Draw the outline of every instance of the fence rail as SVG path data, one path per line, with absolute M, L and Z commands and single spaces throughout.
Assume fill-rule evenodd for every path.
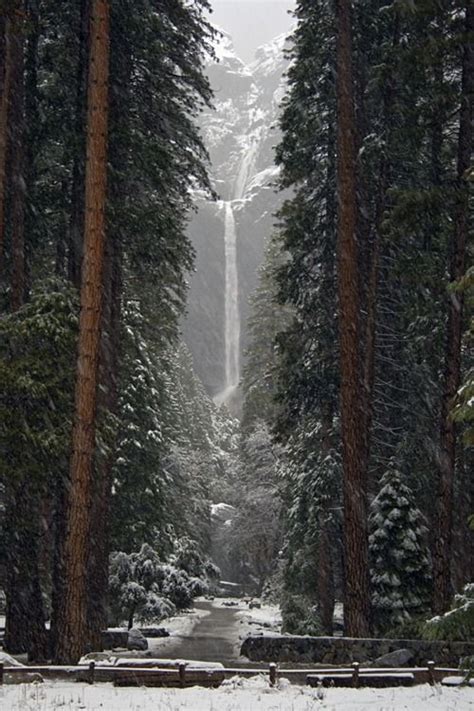
M 281 669 L 274 662 L 262 668 L 197 667 L 188 662 L 177 661 L 175 666 L 159 666 L 159 660 L 156 667 L 98 665 L 92 660 L 88 665 L 63 666 L 59 665 L 11 666 L 0 662 L 0 685 L 4 683 L 4 674 L 40 674 L 45 677 L 74 679 L 92 684 L 96 682 L 112 681 L 117 685 L 123 686 L 128 685 L 173 686 L 184 687 L 192 685 L 217 686 L 226 678 L 237 675 L 244 676 L 254 676 L 262 673 L 268 676 L 270 686 L 274 686 L 281 675 L 294 681 L 311 682 L 309 678 L 338 682 L 337 677 L 344 677 L 349 686 L 358 687 L 362 678 L 365 685 L 370 685 L 370 677 L 373 677 L 374 687 L 385 674 L 389 687 L 391 678 L 411 674 L 415 683 L 420 684 L 425 683 L 434 684 L 441 681 L 446 676 L 459 674 L 459 669 L 436 667 L 434 662 L 430 662 L 424 667 L 402 667 L 396 668 L 364 667 L 355 662 L 349 667 L 313 667 Z

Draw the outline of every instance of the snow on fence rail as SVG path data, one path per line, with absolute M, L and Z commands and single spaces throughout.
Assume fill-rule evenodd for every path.
M 254 668 L 197 667 L 178 660 L 175 667 L 125 666 L 96 665 L 92 660 L 88 666 L 82 665 L 72 666 L 54 665 L 32 666 L 11 666 L 0 662 L 0 686 L 4 683 L 4 674 L 39 674 L 55 678 L 73 677 L 80 681 L 89 683 L 113 681 L 116 686 L 175 686 L 184 688 L 191 685 L 210 686 L 219 686 L 228 676 L 253 676 L 264 673 L 268 675 L 270 686 L 274 686 L 280 674 L 295 681 L 303 681 L 310 684 L 331 684 L 357 687 L 361 685 L 370 686 L 386 686 L 397 685 L 402 678 L 406 681 L 409 675 L 412 679 L 412 683 L 421 684 L 428 683 L 432 685 L 443 680 L 445 676 L 460 674 L 458 669 L 436 667 L 434 662 L 428 662 L 426 667 L 408 667 L 392 668 L 362 667 L 356 661 L 349 667 L 279 669 L 275 663 L 271 663 L 266 667 Z

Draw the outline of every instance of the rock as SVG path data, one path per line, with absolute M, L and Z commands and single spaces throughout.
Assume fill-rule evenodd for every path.
M 89 665 L 89 663 L 93 661 L 97 663 L 98 665 L 103 664 L 108 664 L 112 665 L 115 663 L 116 657 L 112 655 L 107 652 L 93 652 L 85 655 L 79 660 L 78 665 Z
M 4 664 L 6 666 L 24 667 L 25 666 L 13 657 L 8 654 L 4 652 L 0 652 L 0 663 Z
M 129 634 L 127 628 L 111 628 L 102 631 L 102 645 L 104 649 L 109 650 L 116 648 L 126 648 Z
M 261 609 L 261 603 L 257 601 L 251 601 L 249 604 L 249 609 Z
M 142 627 L 138 630 L 147 638 L 160 638 L 169 637 L 170 635 L 169 631 L 162 627 Z
M 0 662 L 7 667 L 12 667 L 24 669 L 24 671 L 11 673 L 7 670 L 4 671 L 4 684 L 10 684 L 35 683 L 42 683 L 44 680 L 41 674 L 37 673 L 32 673 L 27 671 L 28 668 L 13 657 L 4 652 L 0 652 Z
M 128 640 L 126 645 L 128 650 L 142 651 L 146 651 L 148 648 L 148 642 L 144 636 L 138 628 L 133 628 L 128 631 Z
M 39 683 L 43 683 L 44 680 L 41 674 L 37 673 L 30 673 L 26 671 L 12 674 L 6 671 L 4 674 L 4 684 L 18 684 Z
M 383 667 L 399 667 L 405 665 L 414 660 L 414 652 L 411 650 L 406 648 L 397 650 L 396 650 L 378 657 L 374 662 L 374 666 Z

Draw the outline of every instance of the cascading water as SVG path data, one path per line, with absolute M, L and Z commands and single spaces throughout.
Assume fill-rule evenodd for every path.
M 231 391 L 239 385 L 240 363 L 240 322 L 236 241 L 236 229 L 232 203 L 228 201 L 224 202 L 225 211 L 225 378 L 226 390 Z
M 253 136 L 241 159 L 237 176 L 235 181 L 232 199 L 222 203 L 224 210 L 225 275 L 225 381 L 224 388 L 214 399 L 218 406 L 229 401 L 239 385 L 240 373 L 240 326 L 239 293 L 237 259 L 237 237 L 233 202 L 243 198 L 251 174 L 254 168 L 258 144 Z

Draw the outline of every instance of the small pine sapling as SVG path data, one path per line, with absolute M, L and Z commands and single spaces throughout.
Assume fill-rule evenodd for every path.
M 430 556 L 426 541 L 427 528 L 422 514 L 416 505 L 413 493 L 398 470 L 391 465 L 382 477 L 380 491 L 371 504 L 369 522 L 370 533 L 369 544 L 371 567 L 370 571 L 374 627 L 378 631 L 385 631 L 424 614 L 429 608 L 431 588 L 430 565 Z

